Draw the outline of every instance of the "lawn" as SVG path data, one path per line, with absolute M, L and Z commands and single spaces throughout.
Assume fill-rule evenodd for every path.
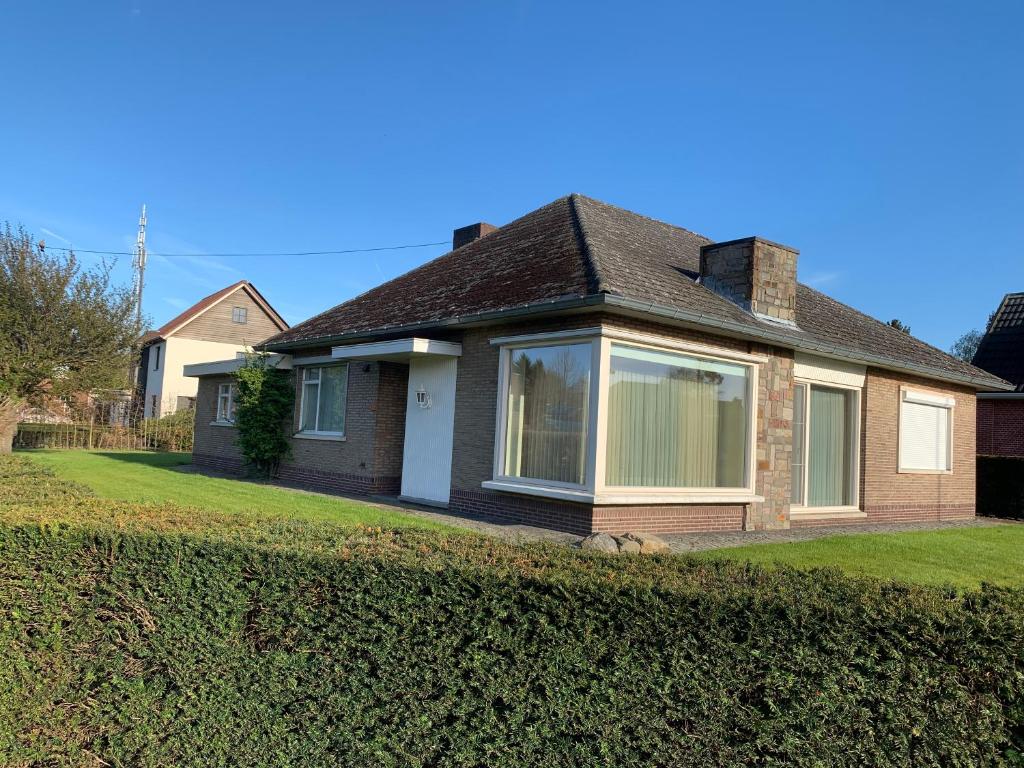
M 983 582 L 1011 586 L 1024 585 L 1024 525 L 1012 525 L 884 534 L 843 535 L 796 543 L 762 544 L 708 551 L 702 557 L 750 562 L 768 565 L 786 565 L 801 569 L 834 566 L 852 574 L 936 585 L 952 585 L 963 588 L 976 588 Z
M 422 517 L 343 498 L 300 492 L 259 483 L 210 477 L 179 470 L 191 461 L 188 453 L 34 450 L 19 453 L 53 470 L 59 477 L 86 485 L 100 497 L 132 502 L 173 503 L 214 512 L 290 518 L 355 525 L 457 530 Z

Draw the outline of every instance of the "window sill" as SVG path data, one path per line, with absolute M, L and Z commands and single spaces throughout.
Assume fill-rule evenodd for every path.
M 502 480 L 491 480 L 482 482 L 482 487 L 490 490 L 564 500 L 596 505 L 634 505 L 701 504 L 744 504 L 764 501 L 765 497 L 743 492 L 699 493 L 673 492 L 669 493 L 647 492 L 607 493 L 595 494 L 588 490 L 556 487 Z
M 219 420 L 215 420 L 210 422 L 210 426 L 233 428 L 237 426 L 234 422 Z
M 294 439 L 301 439 L 327 441 L 342 442 L 346 441 L 346 436 L 339 434 L 313 433 L 308 432 L 298 432 L 291 435 Z
M 800 507 L 790 507 L 790 520 L 821 520 L 862 519 L 867 517 L 867 513 L 856 507 L 820 507 L 816 508 Z
M 897 473 L 902 474 L 931 475 L 949 475 L 953 474 L 952 470 L 939 470 L 917 469 L 898 468 Z

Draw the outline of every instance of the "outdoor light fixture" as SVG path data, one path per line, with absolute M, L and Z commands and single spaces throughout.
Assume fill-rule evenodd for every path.
M 416 402 L 419 407 L 425 409 L 431 407 L 431 399 L 429 394 L 420 386 L 416 393 Z

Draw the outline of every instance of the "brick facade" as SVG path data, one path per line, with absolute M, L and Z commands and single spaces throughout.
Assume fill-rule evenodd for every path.
M 463 345 L 457 375 L 450 507 L 453 512 L 532 524 L 584 534 L 597 530 L 618 533 L 627 531 L 668 532 L 783 529 L 793 525 L 831 525 L 837 520 L 790 520 L 794 359 L 792 351 L 614 315 L 591 313 L 546 320 L 469 329 L 444 336 Z M 593 505 L 487 490 L 480 485 L 492 478 L 500 349 L 490 343 L 490 338 L 597 326 L 603 324 L 767 357 L 759 366 L 755 458 L 755 492 L 765 501 L 748 504 Z M 969 389 L 870 368 L 861 395 L 861 424 L 859 506 L 867 515 L 863 522 L 929 520 L 967 517 L 974 515 L 975 393 Z M 280 480 L 344 493 L 397 495 L 400 489 L 408 367 L 397 363 L 351 362 L 345 442 L 291 439 L 292 457 L 281 466 Z M 924 475 L 897 472 L 900 385 L 906 385 L 955 397 L 953 473 Z M 228 377 L 203 377 L 197 405 L 195 462 L 225 470 L 242 467 L 232 429 L 212 425 L 217 385 Z
M 973 390 L 869 367 L 863 392 L 861 452 L 860 505 L 870 522 L 906 522 L 973 517 L 975 513 L 975 474 L 976 395 Z M 947 474 L 902 473 L 898 471 L 898 443 L 900 392 L 901 384 L 941 395 L 954 397 L 952 472 Z
M 1024 458 L 1024 397 L 997 398 L 979 398 L 977 404 L 977 451 L 979 456 L 996 456 Z

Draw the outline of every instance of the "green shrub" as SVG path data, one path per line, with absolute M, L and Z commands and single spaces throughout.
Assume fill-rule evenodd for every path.
M 288 374 L 275 368 L 270 362 L 271 356 L 259 353 L 251 353 L 246 356 L 245 365 L 236 373 L 238 396 L 235 415 L 239 446 L 246 461 L 259 473 L 267 477 L 276 471 L 282 459 L 288 455 L 290 445 L 285 435 L 286 424 L 293 412 L 294 398 L 294 387 Z
M 312 525 L 285 520 L 255 521 L 167 507 L 147 507 L 80 499 L 51 507 L 13 502 L 0 510 L 0 763 L 13 764 L 324 766 L 975 766 L 1012 764 L 1012 750 L 1023 747 L 1024 594 L 993 587 L 966 593 L 849 578 L 829 570 L 801 572 L 679 558 L 606 557 L 548 546 L 516 546 L 481 537 Z M 0 477 L 0 487 L 20 482 L 16 473 Z
M 163 451 L 186 452 L 192 452 L 194 437 L 194 426 L 195 412 L 194 408 L 182 408 L 175 412 L 158 418 L 146 419 L 141 429 L 142 434 L 149 438 L 148 443 L 150 447 Z

